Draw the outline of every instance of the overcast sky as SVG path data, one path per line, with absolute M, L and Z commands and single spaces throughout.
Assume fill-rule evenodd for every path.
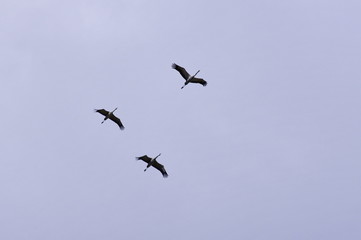
M 361 2 L 357 0 L 305 0 L 301 1 L 263 0 L 225 1 L 193 0 L 156 1 L 136 0 L 0 0 L 0 7 L 0 150 L 0 239 L 13 240 L 107 240 L 132 239 L 136 240 L 191 239 L 303 240 L 308 239 L 347 240 L 361 239 L 361 112 Z M 170 67 L 173 62 L 183 66 L 192 74 L 199 70 L 198 76 L 208 81 L 207 87 L 192 83 L 180 90 L 184 82 L 180 74 Z M 153 167 L 144 173 L 145 163 L 135 161 L 135 157 L 145 155 L 153 157 L 160 153 L 158 161 L 164 165 L 169 175 L 166 179 Z M 92 111 L 97 108 L 116 109 L 115 113 L 126 127 L 123 132 L 110 119 L 102 125 L 103 116 Z

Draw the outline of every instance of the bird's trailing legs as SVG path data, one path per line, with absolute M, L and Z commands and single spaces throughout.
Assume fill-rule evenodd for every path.
M 194 78 L 200 71 L 199 69 L 193 76 L 192 78 Z

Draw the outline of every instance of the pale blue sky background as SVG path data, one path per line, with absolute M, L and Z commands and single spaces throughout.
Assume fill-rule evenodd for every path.
M 2 112 L 0 122 L 0 239 L 15 240 L 114 239 L 245 239 L 250 240 L 361 239 L 361 203 L 361 127 L 361 57 L 361 1 L 312 0 L 298 1 L 265 0 L 233 1 L 205 1 L 190 0 L 168 1 L 62 0 L 57 1 L 35 0 L 31 1 L 1 0 L 0 5 L 0 104 Z M 208 81 L 208 86 L 189 85 L 181 90 L 183 82 L 180 75 L 170 67 L 173 62 L 183 66 L 191 73 L 201 70 L 198 76 Z M 163 153 L 158 159 L 167 169 L 170 178 L 164 179 L 154 168 L 144 173 L 145 163 L 134 161 L 135 157 L 146 154 L 153 156 Z M 102 116 L 93 112 L 94 108 L 114 109 L 126 127 L 123 132 L 111 121 L 100 124 Z

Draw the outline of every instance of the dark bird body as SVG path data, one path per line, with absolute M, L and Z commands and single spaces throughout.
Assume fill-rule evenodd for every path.
M 145 171 L 151 166 L 152 166 L 161 172 L 164 178 L 168 177 L 168 175 L 163 165 L 157 162 L 156 159 L 162 154 L 160 154 L 154 158 L 151 158 L 146 155 L 140 157 L 136 157 L 136 160 L 141 160 L 147 163 L 147 167 L 143 170 Z
M 104 123 L 107 119 L 110 119 L 117 124 L 120 128 L 122 131 L 124 128 L 124 127 L 122 123 L 119 118 L 114 115 L 113 112 L 118 109 L 116 108 L 111 112 L 107 111 L 104 109 L 95 109 L 95 112 L 97 112 L 105 116 L 104 120 L 100 123 Z
M 197 71 L 193 76 L 188 73 L 184 68 L 174 63 L 172 64 L 172 68 L 178 71 L 185 80 L 185 81 L 184 85 L 180 88 L 182 89 L 189 83 L 198 83 L 204 86 L 208 85 L 207 84 L 207 83 L 204 79 L 195 77 L 200 70 Z

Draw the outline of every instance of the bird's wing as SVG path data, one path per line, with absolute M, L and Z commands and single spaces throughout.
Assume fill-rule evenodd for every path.
M 207 83 L 204 79 L 200 78 L 194 78 L 189 81 L 193 83 L 198 83 L 204 86 L 208 85 L 207 84 Z
M 105 116 L 106 116 L 110 113 L 104 109 L 95 109 L 95 112 L 97 112 Z
M 117 124 L 120 128 L 122 131 L 124 129 L 124 125 L 122 123 L 120 119 L 113 114 L 111 114 L 109 118 L 116 123 L 117 123 Z
M 151 158 L 146 155 L 140 157 L 136 157 L 137 160 L 142 160 L 147 163 L 149 163 L 151 160 Z
M 172 64 L 172 68 L 178 71 L 185 80 L 189 80 L 188 79 L 190 76 L 190 74 L 185 70 L 186 69 L 174 63 Z
M 163 165 L 158 162 L 155 160 L 154 161 L 152 165 L 154 167 L 161 172 L 164 178 L 168 177 L 168 175 Z

